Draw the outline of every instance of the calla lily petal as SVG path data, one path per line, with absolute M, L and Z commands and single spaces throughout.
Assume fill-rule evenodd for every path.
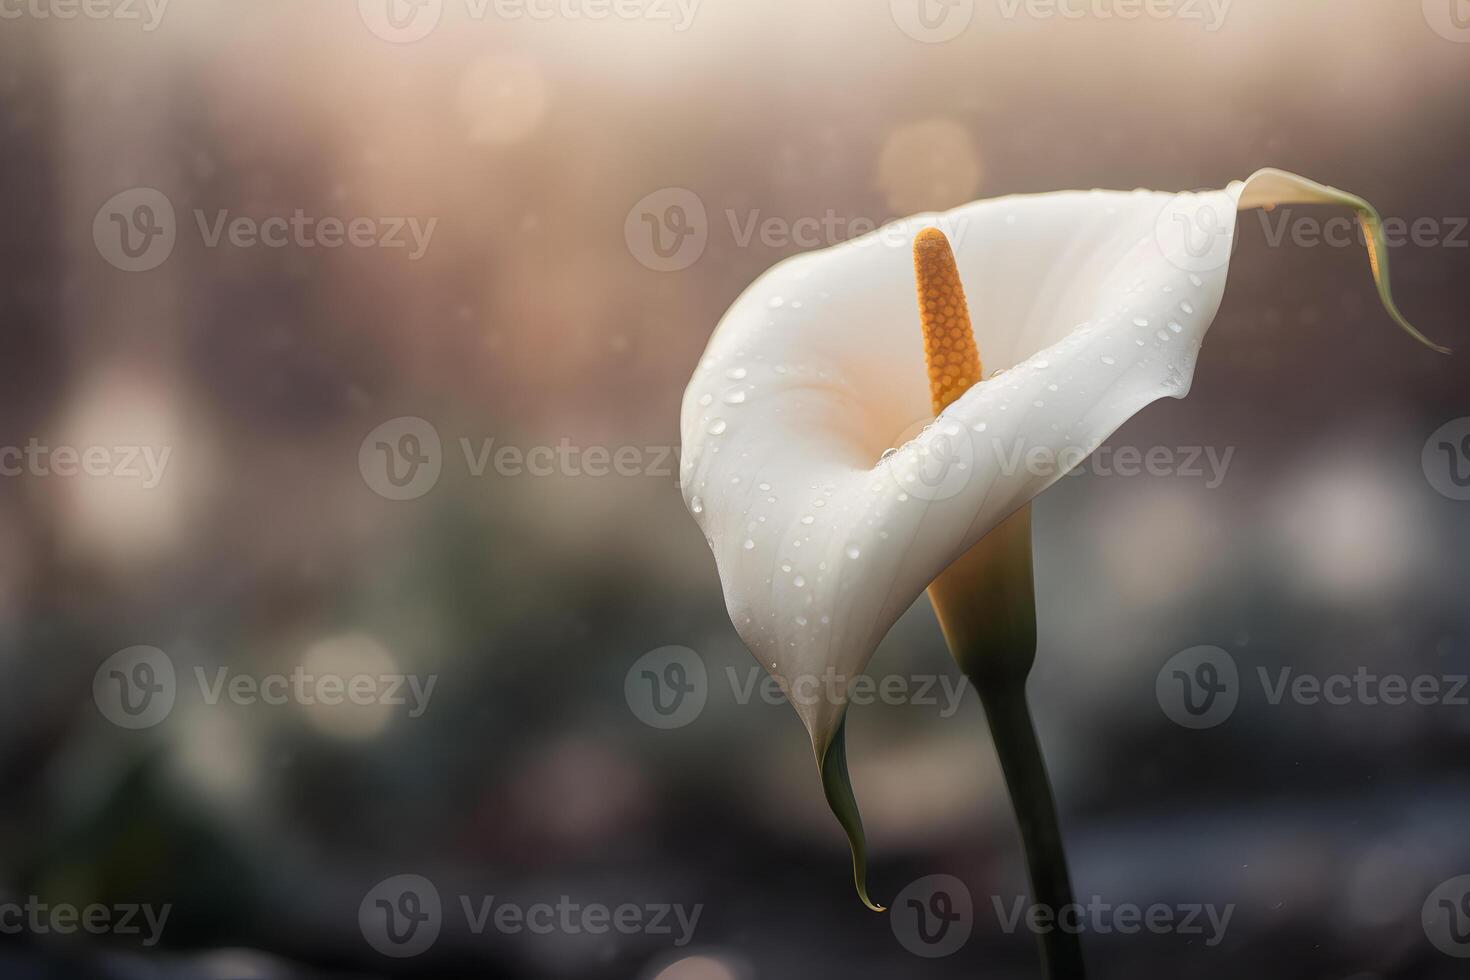
M 1371 266 L 1385 307 L 1399 325 L 1429 346 L 1393 305 L 1378 214 L 1362 199 L 1281 171 L 1266 170 L 1222 190 L 1192 194 L 1090 191 L 1007 197 L 904 219 L 857 240 L 783 261 L 754 281 L 722 318 L 686 391 L 682 407 L 683 493 L 715 556 L 729 614 L 745 644 L 783 686 L 809 733 L 829 797 L 852 842 L 860 891 L 863 840 L 840 743 L 848 688 L 893 624 L 941 572 L 999 524 L 1075 466 L 1141 408 L 1160 398 L 1187 394 L 1201 344 L 1223 296 L 1238 209 L 1300 203 L 1338 204 L 1355 209 L 1367 233 Z M 918 329 L 910 249 L 917 232 L 933 224 L 951 240 L 985 369 L 1000 368 L 932 418 L 923 344 Z

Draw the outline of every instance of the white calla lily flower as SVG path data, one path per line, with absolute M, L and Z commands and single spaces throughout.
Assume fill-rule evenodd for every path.
M 1398 312 L 1389 293 L 1385 246 L 1377 213 L 1357 197 L 1281 171 L 1266 170 L 1222 190 L 1195 194 L 1086 191 L 999 198 L 899 221 L 862 238 L 783 261 L 756 280 L 722 317 L 682 403 L 683 493 L 715 556 L 730 618 L 752 653 L 785 688 L 810 735 L 819 764 L 836 761 L 846 784 L 841 735 L 846 685 L 863 672 L 882 637 L 936 578 L 1153 400 L 1187 394 L 1202 342 L 1224 293 L 1238 210 L 1284 204 L 1330 204 L 1351 207 L 1360 217 L 1384 307 L 1402 327 L 1432 347 Z M 917 325 L 911 242 L 931 224 L 947 233 L 973 314 L 975 343 L 988 373 L 934 418 L 924 342 Z M 829 798 L 852 839 L 862 891 L 861 826 L 831 794 Z

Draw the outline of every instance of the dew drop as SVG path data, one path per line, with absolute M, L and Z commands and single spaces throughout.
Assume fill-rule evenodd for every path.
M 691 498 L 690 507 L 693 514 L 701 514 L 704 510 L 704 505 L 701 497 L 697 495 Z
M 704 393 L 697 402 L 701 406 L 707 406 L 711 404 L 713 400 L 713 395 L 709 393 Z
M 1106 365 L 1112 365 L 1116 364 L 1116 358 L 1109 355 L 1103 355 L 1101 358 L 1101 362 Z
M 815 519 L 813 515 L 808 514 L 803 516 L 800 520 L 800 523 L 804 525 L 809 525 L 813 524 Z
M 845 552 L 847 557 L 854 560 L 859 559 L 861 552 L 858 546 L 854 545 L 848 545 Z
M 1193 314 L 1196 310 L 1188 300 L 1181 302 L 1180 309 L 1187 314 Z
M 730 390 L 724 395 L 723 400 L 726 404 L 734 405 L 743 404 L 747 400 L 751 386 L 738 386 Z
M 798 588 L 803 588 L 807 582 L 803 576 L 798 574 L 793 579 L 793 585 Z
M 711 421 L 707 427 L 707 432 L 713 435 L 719 435 L 726 431 L 727 424 L 725 420 L 717 418 Z
M 743 543 L 744 549 L 748 551 L 754 549 L 756 545 L 755 541 L 748 537 Z
M 726 371 L 726 377 L 733 380 L 743 380 L 747 375 L 747 369 L 741 367 L 737 367 Z
M 770 308 L 774 309 L 782 307 L 784 304 L 784 298 L 778 295 L 771 297 L 768 304 Z
M 1176 321 L 1171 320 L 1168 324 L 1168 329 L 1176 334 L 1181 333 L 1183 328 L 1181 324 Z

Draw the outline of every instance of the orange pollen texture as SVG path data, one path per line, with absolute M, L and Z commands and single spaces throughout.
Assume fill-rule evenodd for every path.
M 937 415 L 981 379 L 981 364 L 966 301 L 951 246 L 944 234 L 936 228 L 929 227 L 919 232 L 914 241 L 914 261 L 918 301 L 933 410 Z

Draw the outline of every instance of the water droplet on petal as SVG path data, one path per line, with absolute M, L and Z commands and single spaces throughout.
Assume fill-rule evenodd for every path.
M 782 307 L 784 304 L 784 297 L 777 295 L 771 298 L 768 304 L 770 308 L 774 309 Z
M 859 559 L 861 552 L 858 546 L 854 545 L 848 545 L 845 552 L 847 557 L 854 560 Z
M 1106 365 L 1112 365 L 1116 364 L 1116 358 L 1109 355 L 1103 355 L 1101 358 L 1101 362 Z
M 719 435 L 726 431 L 727 427 L 726 421 L 717 417 L 709 423 L 707 427 L 707 432 L 713 435 Z
M 726 377 L 735 380 L 739 380 L 744 379 L 747 375 L 747 369 L 740 367 L 730 369 L 726 373 Z
M 756 545 L 755 541 L 748 537 L 743 543 L 744 550 L 753 550 Z
M 690 508 L 693 514 L 698 514 L 703 513 L 704 505 L 701 497 L 694 495 L 690 501 Z

